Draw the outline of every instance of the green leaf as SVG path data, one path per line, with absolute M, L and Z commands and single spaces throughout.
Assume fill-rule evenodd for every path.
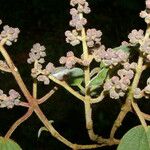
M 92 91 L 101 86 L 104 82 L 107 76 L 107 75 L 109 68 L 103 68 L 96 76 L 92 78 L 88 86 L 89 86 L 90 90 L 91 91 Z
M 80 86 L 82 84 L 83 80 L 83 75 L 84 73 L 82 69 L 78 68 L 72 68 L 74 69 L 70 69 L 68 77 L 68 81 L 69 85 L 74 86 Z
M 14 141 L 10 139 L 6 139 L 2 137 L 0 137 L 0 150 L 22 150 L 20 146 Z
M 52 72 L 52 76 L 58 79 L 59 80 L 63 80 L 64 78 L 64 76 L 68 75 L 68 74 L 70 71 L 71 70 L 65 67 L 57 67 L 53 73 Z
M 105 67 L 106 67 L 105 63 L 102 61 L 100 64 L 100 69 L 104 68 Z
M 126 133 L 121 140 L 121 141 L 117 149 L 118 150 L 150 150 L 150 126 L 149 126 L 147 131 L 146 132 L 142 126 L 137 126 L 133 128 Z
M 38 132 L 38 138 L 39 138 L 42 132 L 43 131 L 47 131 L 49 130 L 45 127 L 41 127 Z M 50 119 L 49 123 L 53 123 L 55 121 L 51 120 Z
M 128 52 L 128 54 L 131 48 L 130 46 L 122 45 L 120 46 L 112 49 L 115 50 L 121 50 L 125 52 Z
M 38 138 L 39 138 L 42 132 L 43 131 L 47 131 L 49 130 L 45 127 L 41 127 L 38 132 Z

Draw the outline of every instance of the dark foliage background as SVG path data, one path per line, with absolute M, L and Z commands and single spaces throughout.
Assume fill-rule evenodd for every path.
M 30 66 L 25 63 L 28 56 L 28 53 L 34 43 L 38 42 L 46 46 L 47 50 L 47 59 L 58 65 L 58 59 L 68 51 L 74 49 L 77 55 L 81 53 L 80 48 L 73 48 L 69 45 L 65 43 L 65 39 L 64 32 L 68 29 L 70 29 L 68 22 L 70 20 L 69 9 L 69 0 L 7 0 L 0 0 L 0 17 L 4 23 L 14 27 L 18 27 L 21 31 L 20 36 L 17 43 L 13 44 L 8 50 L 12 58 L 15 62 L 21 73 L 25 82 L 31 91 L 32 79 L 29 75 L 30 73 Z M 145 29 L 146 27 L 143 20 L 138 15 L 140 11 L 144 9 L 144 0 L 89 0 L 90 6 L 92 10 L 91 14 L 87 16 L 88 20 L 88 28 L 94 27 L 103 31 L 103 43 L 108 47 L 114 47 L 120 44 L 122 40 L 127 40 L 127 36 L 130 31 L 135 28 L 138 29 L 140 28 Z M 54 120 L 54 125 L 59 132 L 67 138 L 74 142 L 86 144 L 90 142 L 87 136 L 85 128 L 84 111 L 84 107 L 82 103 L 71 96 L 65 90 L 61 89 L 48 101 L 41 105 L 42 110 L 44 111 L 49 120 Z M 38 140 L 37 135 L 38 130 L 42 125 L 41 123 L 35 115 L 34 115 L 20 126 L 17 129 L 12 136 L 13 139 L 19 143 L 24 150 L 70 150 L 66 147 L 54 138 L 49 134 L 44 131 Z M 120 109 L 121 102 L 117 101 L 113 101 L 108 99 L 98 104 L 93 106 L 93 114 L 94 126 L 96 133 L 103 135 L 104 137 L 108 137 L 112 125 Z M 15 108 L 12 110 L 0 109 L 0 134 L 4 135 L 15 120 L 20 117 L 26 112 L 26 108 Z M 140 123 L 134 114 L 128 114 L 123 123 L 123 124 L 117 133 L 117 137 L 119 138 L 132 127 Z M 7 93 L 11 87 L 19 90 L 11 75 L 7 74 L 0 74 L 0 88 L 4 89 Z M 39 97 L 45 94 L 52 87 L 46 86 L 42 86 L 40 83 L 39 88 Z M 115 150 L 116 146 L 112 147 L 99 148 L 99 150 Z M 141 103 L 141 107 L 148 112 L 148 102 L 145 105 Z

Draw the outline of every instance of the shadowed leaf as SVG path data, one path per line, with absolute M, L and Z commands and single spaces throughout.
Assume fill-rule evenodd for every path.
M 147 133 L 142 126 L 137 126 L 133 128 L 126 133 L 121 140 L 121 141 L 117 149 L 118 150 L 150 150 L 150 125 L 148 128 Z
M 14 141 L 10 139 L 6 139 L 2 137 L 0 137 L 0 150 L 22 150 L 20 146 Z

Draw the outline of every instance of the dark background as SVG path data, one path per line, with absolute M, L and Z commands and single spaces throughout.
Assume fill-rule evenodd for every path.
M 26 84 L 31 92 L 32 83 L 32 79 L 30 76 L 30 70 L 31 66 L 26 63 L 28 56 L 28 54 L 33 44 L 38 42 L 44 45 L 47 49 L 47 56 L 48 60 L 53 62 L 56 66 L 58 63 L 58 59 L 69 50 L 74 50 L 76 54 L 81 54 L 80 48 L 73 48 L 69 45 L 65 43 L 65 39 L 64 32 L 69 29 L 71 29 L 68 24 L 70 19 L 69 10 L 70 9 L 69 0 L 0 0 L 0 19 L 2 19 L 4 24 L 7 24 L 13 27 L 18 27 L 21 31 L 18 41 L 8 48 L 9 53 L 19 69 L 22 76 Z M 90 0 L 89 3 L 92 10 L 91 14 L 87 15 L 88 23 L 86 27 L 92 28 L 101 29 L 103 33 L 103 37 L 102 42 L 108 47 L 114 47 L 120 44 L 123 40 L 127 40 L 127 36 L 132 29 L 145 29 L 146 27 L 144 22 L 139 16 L 139 12 L 144 9 L 144 0 Z M 84 108 L 83 104 L 78 100 L 68 94 L 67 91 L 61 88 L 56 93 L 49 101 L 41 105 L 42 110 L 44 111 L 49 120 L 54 120 L 54 126 L 61 134 L 73 142 L 81 144 L 86 144 L 90 143 L 85 129 Z M 16 131 L 13 133 L 12 138 L 19 143 L 23 150 L 69 150 L 69 148 L 65 146 L 50 135 L 49 133 L 43 132 L 39 139 L 37 137 L 38 130 L 42 125 L 36 116 L 32 115 L 28 120 L 18 127 Z M 93 106 L 93 116 L 95 132 L 104 136 L 104 137 L 108 137 L 113 123 L 120 109 L 121 102 L 107 99 L 99 104 Z M 26 108 L 19 108 L 15 107 L 13 110 L 1 109 L 0 112 L 0 134 L 4 135 L 15 120 L 20 117 L 26 112 Z M 139 124 L 137 117 L 133 114 L 128 114 L 116 135 L 119 138 L 132 127 Z M 19 91 L 18 87 L 14 81 L 11 75 L 2 73 L 0 76 L 0 88 L 7 92 L 12 88 L 14 88 Z M 51 87 L 39 84 L 39 97 L 45 94 Z M 115 146 L 111 147 L 99 148 L 99 150 L 116 150 Z M 148 102 L 145 104 L 141 104 L 141 108 L 148 112 Z

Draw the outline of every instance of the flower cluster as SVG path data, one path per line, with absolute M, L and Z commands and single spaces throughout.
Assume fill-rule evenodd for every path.
M 113 99 L 119 99 L 119 97 L 123 97 L 124 96 L 126 91 L 127 91 L 132 79 L 134 75 L 134 71 L 130 68 L 126 69 L 128 68 L 124 69 L 126 68 L 118 70 L 118 73 L 117 71 L 118 76 L 114 76 L 110 79 L 107 80 L 104 84 L 104 91 L 110 92 L 109 93 L 110 97 Z M 133 64 L 130 65 L 133 67 Z
M 150 94 L 150 76 L 147 80 L 147 86 L 142 90 L 146 93 L 144 94 Z
M 74 46 L 80 43 L 81 39 L 81 31 L 83 28 L 83 27 L 87 22 L 87 20 L 83 17 L 83 13 L 87 14 L 91 12 L 90 11 L 89 4 L 85 1 L 87 0 L 71 0 L 70 3 L 70 5 L 74 7 L 70 9 L 70 13 L 72 17 L 71 21 L 69 22 L 70 26 L 75 28 L 75 30 L 70 31 L 66 31 L 65 34 L 66 38 L 66 42 L 72 44 L 70 45 Z M 76 6 L 77 4 L 77 8 Z
M 4 94 L 2 90 L 0 90 L 0 108 L 5 108 L 5 107 L 9 109 L 14 107 L 14 106 L 19 104 L 20 102 L 19 98 L 20 100 L 20 94 L 14 90 L 12 88 L 9 92 L 9 96 L 5 95 L 7 94 Z
M 50 82 L 49 76 L 50 74 L 59 80 L 63 80 L 63 76 L 64 77 L 67 72 L 68 74 L 68 69 L 72 68 L 78 60 L 82 62 L 83 61 L 75 57 L 73 52 L 68 52 L 66 57 L 62 57 L 60 58 L 60 62 L 61 64 L 65 64 L 65 67 L 58 67 L 56 68 L 53 63 L 49 62 L 43 70 L 43 68 L 42 64 L 45 62 L 44 58 L 46 55 L 45 51 L 45 47 L 40 45 L 39 43 L 35 44 L 34 44 L 32 49 L 31 50 L 30 54 L 29 52 L 29 57 L 27 61 L 30 64 L 34 63 L 34 67 L 31 70 L 31 75 L 32 77 L 37 79 L 38 81 L 42 82 L 46 85 L 48 85 Z
M 46 85 L 48 85 L 50 82 L 49 78 L 45 75 L 39 75 L 37 78 L 38 81 L 42 82 Z
M 4 70 L 9 70 L 9 68 L 6 62 L 2 60 L 0 60 L 0 68 Z
M 134 91 L 134 97 L 135 99 L 139 99 L 142 98 L 144 93 L 143 92 L 140 88 L 135 88 Z
M 75 27 L 77 31 L 78 31 L 82 30 L 83 26 L 87 23 L 87 21 L 84 17 L 80 17 L 80 15 L 78 14 L 76 15 L 72 15 L 72 19 L 69 24 L 71 25 L 69 26 Z
M 77 15 L 78 12 L 79 13 L 86 13 L 86 14 L 90 13 L 91 9 L 90 11 L 89 4 L 85 1 L 87 0 L 71 0 L 70 3 L 70 5 L 74 7 L 74 6 L 78 5 L 77 8 L 78 9 L 73 8 Z M 72 11 L 73 11 L 73 10 L 72 9 Z
M 6 45 L 10 46 L 11 44 L 12 46 L 12 42 L 17 42 L 18 36 L 18 35 L 20 32 L 21 31 L 17 28 L 14 28 L 10 27 L 7 25 L 6 24 L 3 28 L 3 30 L 0 35 L 0 41 L 3 41 L 1 40 L 6 39 Z M 0 23 L 2 23 L 1 20 Z
M 30 64 L 34 63 L 34 67 L 31 70 L 31 75 L 33 78 L 37 78 L 38 81 L 41 81 L 45 83 L 43 84 L 49 84 L 49 82 L 50 82 L 48 77 L 46 76 L 48 73 L 50 71 L 45 69 L 44 71 L 44 75 L 41 75 L 41 72 L 43 72 L 42 67 L 42 65 L 45 61 L 44 57 L 46 56 L 45 47 L 40 45 L 41 44 L 37 43 L 35 44 L 34 44 L 32 49 L 31 50 L 29 54 L 29 58 L 27 60 L 28 63 Z M 47 65 L 46 68 L 48 68 Z M 48 65 L 49 67 L 49 64 Z
M 64 65 L 69 69 L 73 67 L 77 62 L 76 57 L 75 57 L 73 52 L 72 51 L 68 51 L 70 52 L 67 52 L 66 57 L 62 56 L 59 61 L 61 65 L 62 64 L 66 64 Z
M 31 72 L 31 76 L 34 78 L 36 78 L 40 73 L 41 68 L 42 70 L 42 65 L 45 61 L 44 58 L 46 55 L 45 51 L 45 47 L 40 45 L 41 44 L 38 43 L 34 44 L 32 49 L 30 50 L 29 57 L 27 60 L 28 63 L 30 64 L 34 63 L 34 68 L 32 68 Z
M 144 1 L 146 2 L 146 10 L 140 12 L 140 17 L 145 19 L 145 21 L 148 25 L 150 22 L 150 0 L 148 0 Z
M 143 54 L 147 59 L 149 62 L 150 60 L 150 39 L 145 40 L 144 42 L 140 47 L 140 49 Z
M 81 37 L 77 31 L 75 30 L 71 30 L 73 31 L 66 31 L 65 34 L 66 38 L 66 42 L 71 44 L 73 46 L 80 44 Z
M 29 57 L 27 61 L 29 64 L 37 62 L 41 64 L 43 64 L 45 62 L 44 58 L 46 55 L 45 51 L 45 47 L 40 45 L 41 44 L 37 43 L 35 44 L 34 44 L 32 49 L 30 50 Z
M 134 98 L 139 99 L 143 97 L 144 95 L 145 98 L 149 98 L 150 96 L 150 76 L 147 80 L 147 85 L 146 86 L 142 91 L 140 88 L 136 88 L 134 91 Z
M 146 0 L 146 8 L 149 9 L 150 9 L 150 0 Z
M 135 30 L 132 30 L 132 31 L 128 36 L 129 39 L 132 44 L 136 44 L 140 42 L 144 37 L 144 31 L 142 30 L 136 31 L 138 30 L 133 29 Z
M 128 61 L 129 54 L 128 53 L 121 50 L 122 49 L 118 50 L 114 50 L 110 48 L 106 50 L 105 49 L 105 48 L 102 44 L 99 48 L 94 50 L 93 53 L 94 58 L 97 62 L 101 62 L 101 61 L 107 66 L 111 66 L 109 67 L 115 66 L 120 63 L 123 63 Z
M 102 32 L 100 30 L 92 29 L 88 29 L 86 33 L 87 46 L 89 47 L 93 47 L 95 44 L 99 44 L 100 45 L 101 44 L 100 40 L 101 41 Z
M 48 75 L 54 73 L 56 69 L 53 63 L 49 62 L 46 66 L 45 69 L 41 70 L 43 69 L 39 70 L 39 73 L 37 77 L 37 80 L 42 82 L 46 85 L 47 85 L 51 82 L 50 81 L 48 77 Z

